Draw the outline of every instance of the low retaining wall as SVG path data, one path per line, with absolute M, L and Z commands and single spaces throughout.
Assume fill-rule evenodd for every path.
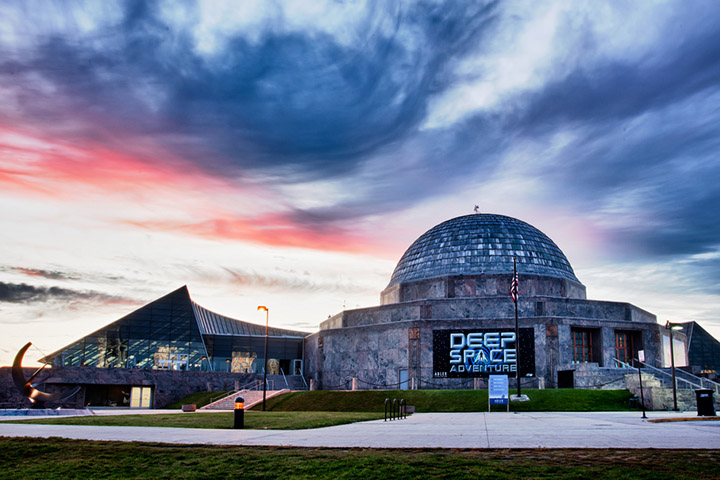
M 81 391 L 68 401 L 61 404 L 46 405 L 50 407 L 83 408 L 85 387 L 89 385 L 114 385 L 147 386 L 153 387 L 153 408 L 162 408 L 192 393 L 203 391 L 234 390 L 261 377 L 253 374 L 197 371 L 170 371 L 131 369 L 109 369 L 86 367 L 49 367 L 37 377 L 42 382 L 35 387 L 49 393 L 59 392 L 78 385 L 82 387 Z M 0 367 L 0 408 L 30 407 L 31 403 L 16 389 L 11 376 L 11 367 Z M 25 378 L 29 378 L 36 369 L 24 368 Z

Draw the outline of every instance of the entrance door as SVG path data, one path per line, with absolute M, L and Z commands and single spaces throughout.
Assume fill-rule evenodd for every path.
M 408 370 L 406 369 L 400 369 L 399 372 L 399 388 L 402 390 L 408 390 L 409 386 L 408 381 Z
M 152 387 L 132 387 L 131 394 L 130 408 L 152 408 Z
M 557 373 L 558 381 L 557 388 L 574 388 L 574 370 L 559 370 Z
M 616 357 L 620 362 L 631 363 L 635 352 L 633 337 L 635 332 L 623 331 L 615 331 L 616 341 Z
M 293 365 L 292 371 L 292 375 L 302 375 L 302 360 L 300 359 L 294 359 L 292 363 Z

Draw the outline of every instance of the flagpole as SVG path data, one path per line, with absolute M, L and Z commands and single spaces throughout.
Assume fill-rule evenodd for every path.
M 519 291 L 516 261 L 516 256 L 513 259 L 514 271 L 513 282 L 514 290 L 513 288 L 514 293 L 513 297 L 515 310 L 515 324 L 516 346 L 516 373 L 517 395 L 519 397 L 521 396 L 520 373 L 520 340 L 519 333 L 518 310 L 518 289 Z

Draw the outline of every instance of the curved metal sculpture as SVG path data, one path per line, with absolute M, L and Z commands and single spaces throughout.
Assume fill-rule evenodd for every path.
M 75 395 L 80 389 L 79 385 L 64 392 L 50 394 L 36 389 L 31 383 L 37 376 L 48 364 L 45 364 L 34 372 L 29 379 L 25 379 L 22 369 L 22 360 L 26 352 L 33 343 L 29 342 L 20 349 L 15 358 L 13 363 L 12 374 L 13 381 L 18 390 L 32 402 L 34 406 L 41 406 L 48 402 L 62 402 Z

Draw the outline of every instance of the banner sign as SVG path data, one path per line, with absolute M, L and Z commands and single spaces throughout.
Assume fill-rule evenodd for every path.
M 515 330 L 511 328 L 497 328 L 493 329 L 469 329 L 433 330 L 433 378 L 463 378 L 486 377 L 492 374 L 506 374 L 514 377 L 519 363 L 520 377 L 535 377 L 534 332 L 532 328 L 520 328 L 520 357 L 518 363 Z
M 489 405 L 507 405 L 509 401 L 509 396 L 508 375 L 490 375 L 489 378 L 488 383 Z

